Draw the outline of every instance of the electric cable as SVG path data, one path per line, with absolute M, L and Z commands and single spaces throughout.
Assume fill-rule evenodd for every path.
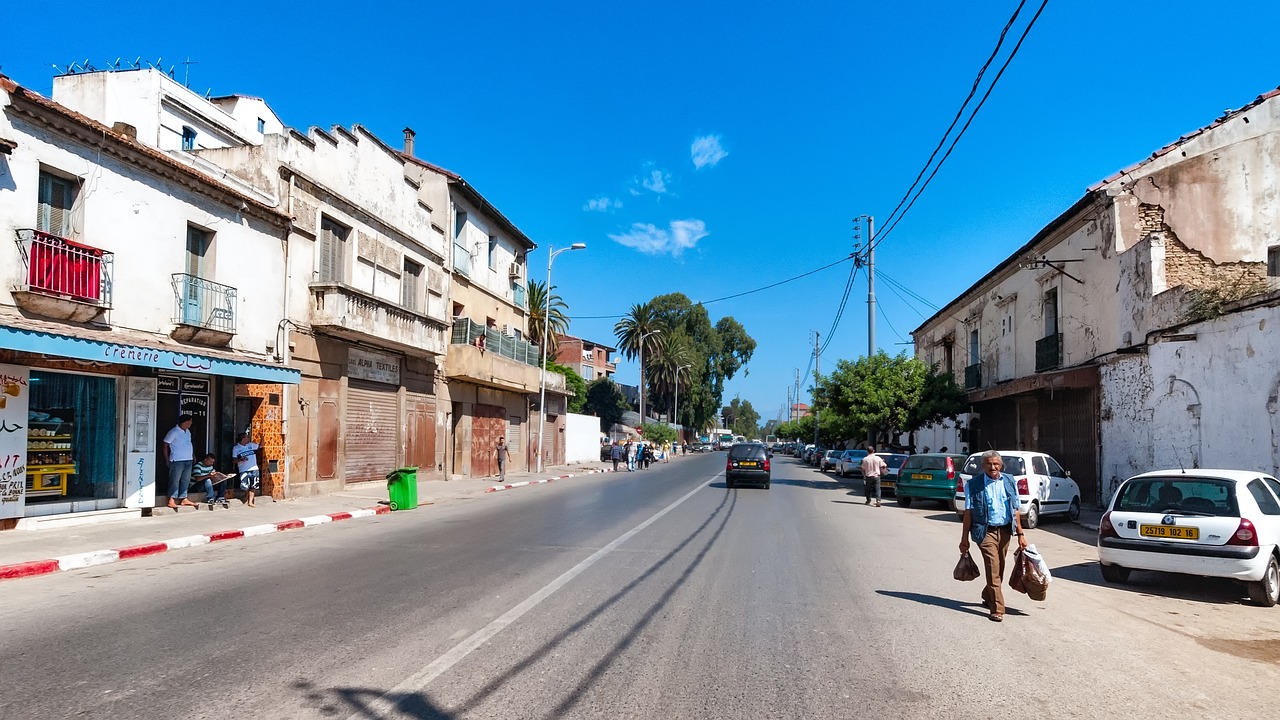
M 847 306 L 848 300 L 860 266 L 856 264 L 851 269 L 841 301 L 831 327 L 828 332 L 826 340 L 821 346 L 821 351 L 825 351 L 831 342 L 842 318 L 844 312 Z
M 927 317 L 924 313 L 919 310 L 914 303 L 903 294 L 904 292 L 913 299 L 933 308 L 935 312 L 939 309 L 900 283 L 882 274 L 879 278 L 885 281 L 885 285 L 907 305 L 911 309 L 923 319 Z
M 877 307 L 881 316 L 894 335 L 898 337 L 899 341 L 906 342 L 906 339 L 898 332 L 889 319 L 882 306 Z

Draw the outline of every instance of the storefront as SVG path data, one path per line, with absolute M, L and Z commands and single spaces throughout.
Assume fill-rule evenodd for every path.
M 0 327 L 0 480 L 0 527 L 13 527 L 16 519 L 155 506 L 166 491 L 159 460 L 161 439 L 181 413 L 190 414 L 198 420 L 191 430 L 196 451 L 217 451 L 237 421 L 235 395 L 236 382 L 296 384 L 298 372 L 280 366 L 246 360 L 233 351 L 191 348 L 139 333 L 137 338 L 116 330 L 112 335 L 130 342 L 107 342 L 10 327 Z
M 348 362 L 345 429 L 346 482 L 382 481 L 399 455 L 400 437 L 399 391 L 401 380 L 401 358 L 397 355 L 351 347 L 348 351 Z

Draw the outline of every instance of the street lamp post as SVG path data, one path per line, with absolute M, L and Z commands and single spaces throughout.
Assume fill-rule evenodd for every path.
M 547 276 L 547 282 L 545 290 L 545 302 L 542 338 L 542 360 L 541 364 L 539 413 L 540 420 L 538 431 L 537 472 L 541 473 L 543 469 L 544 434 L 546 413 L 545 408 L 547 361 L 547 347 L 549 343 L 550 333 L 549 321 L 551 294 L 551 275 L 552 265 L 557 255 L 567 251 L 586 249 L 585 243 L 574 243 L 569 247 L 557 251 L 549 249 Z
M 660 333 L 660 330 L 654 330 L 640 336 L 639 343 L 640 381 L 639 394 L 640 430 L 642 430 L 645 422 L 644 401 L 645 383 L 644 346 L 646 338 Z
M 679 375 L 681 370 L 688 369 L 692 366 L 687 364 L 676 368 L 675 374 L 674 408 L 673 413 L 672 424 L 677 426 L 677 442 L 681 441 L 678 418 L 678 402 L 679 380 Z

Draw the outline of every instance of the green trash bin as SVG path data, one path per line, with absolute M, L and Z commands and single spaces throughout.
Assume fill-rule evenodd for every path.
M 416 508 L 418 504 L 417 495 L 417 482 L 416 477 L 417 467 L 399 468 L 387 474 L 388 488 L 390 507 L 393 511 L 400 510 L 410 510 Z

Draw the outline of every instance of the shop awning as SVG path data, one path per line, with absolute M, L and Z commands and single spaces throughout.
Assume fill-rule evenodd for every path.
M 0 321 L 0 348 L 79 360 L 140 366 L 175 372 L 202 373 L 270 383 L 295 384 L 300 383 L 300 370 L 258 360 L 241 352 L 197 347 L 179 343 L 169 338 L 142 332 L 117 329 L 76 328 L 77 336 L 66 334 L 69 329 L 59 324 L 24 318 L 5 318 Z

